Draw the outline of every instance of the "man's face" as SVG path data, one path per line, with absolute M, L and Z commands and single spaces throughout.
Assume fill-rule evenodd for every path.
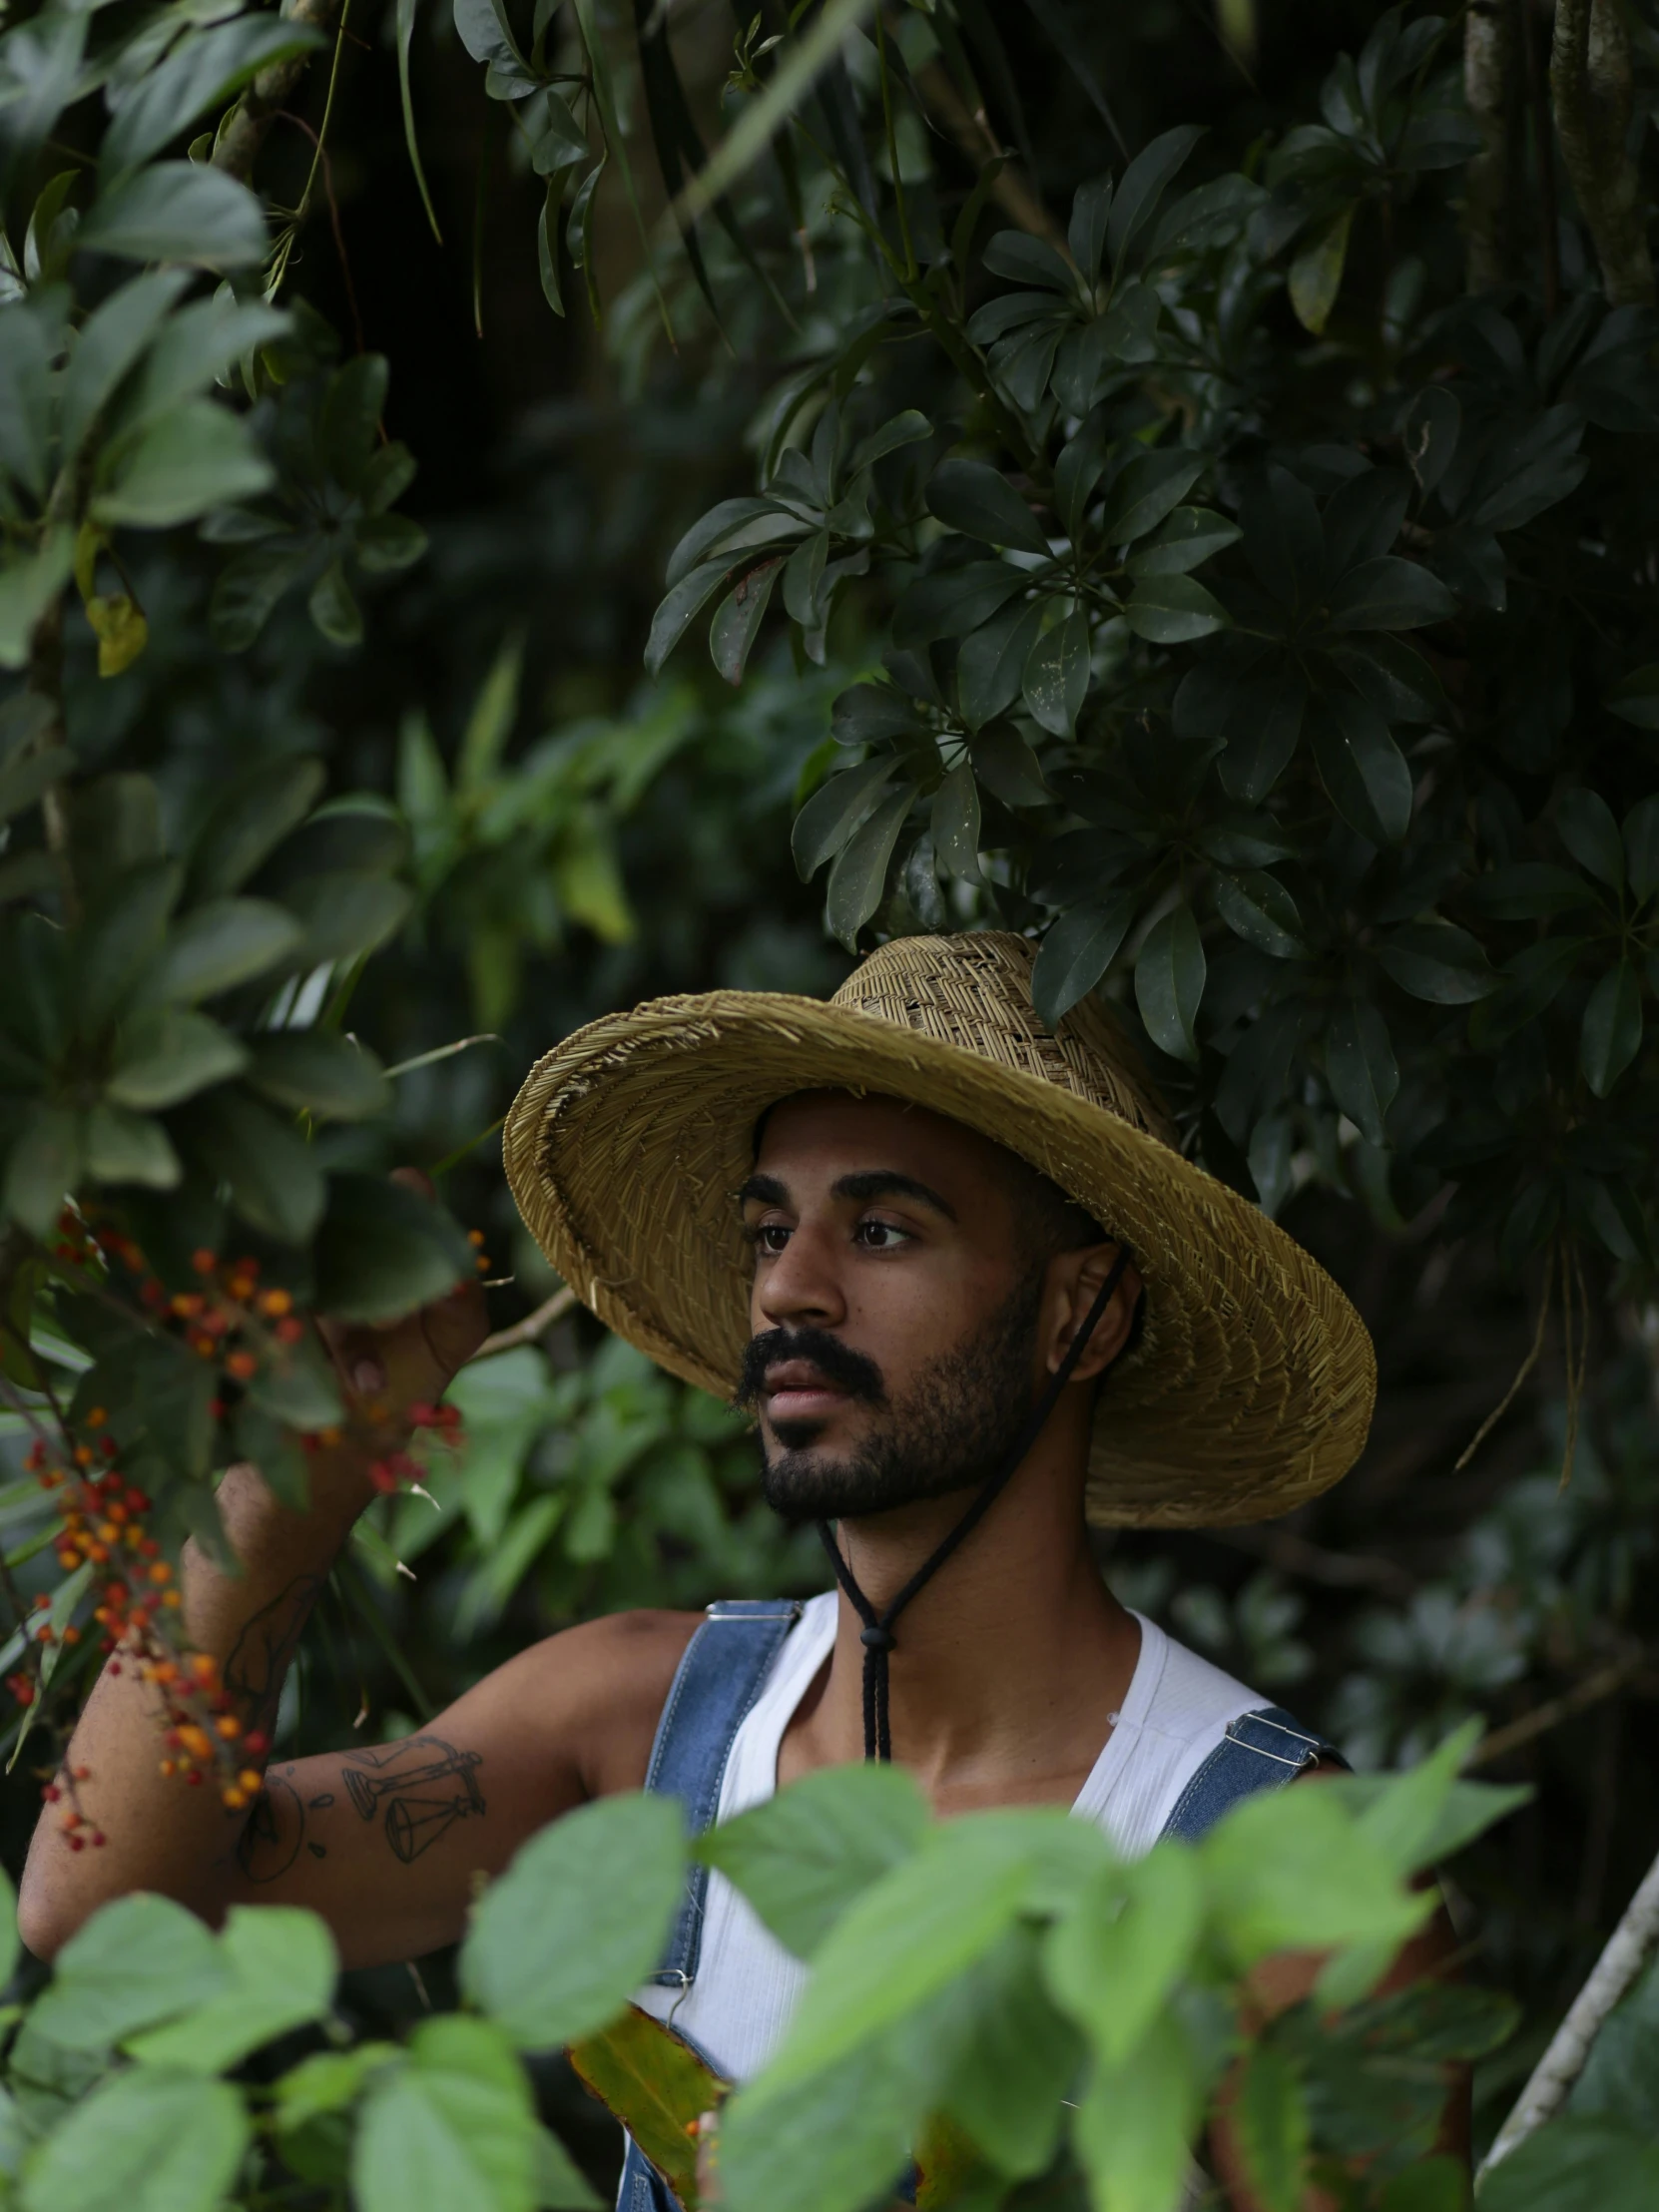
M 942 1117 L 889 1100 L 827 1092 L 800 1095 L 773 1109 L 743 1201 L 744 1222 L 755 1251 L 751 1343 L 737 1394 L 759 1410 L 768 1502 L 791 1519 L 852 1517 L 979 1484 L 1011 1449 L 1042 1381 L 1038 1328 L 1046 1270 L 1019 1231 L 1012 1185 L 991 1142 Z

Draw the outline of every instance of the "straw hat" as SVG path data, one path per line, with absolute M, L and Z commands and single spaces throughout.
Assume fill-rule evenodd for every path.
M 1342 1291 L 1287 1234 L 1239 1195 L 1179 1155 L 1163 1109 L 1105 1012 L 1085 1001 L 1048 1033 L 1030 1004 L 1031 944 L 1008 933 L 894 939 L 870 956 L 829 1001 L 727 990 L 657 1000 L 578 1030 L 535 1066 L 506 1118 L 505 1172 L 525 1221 L 555 1269 L 601 1321 L 679 1377 L 727 1397 L 749 1337 L 750 1258 L 733 1195 L 752 1170 L 752 1130 L 766 1106 L 803 1089 L 830 1088 L 897 1097 L 964 1123 L 1023 1157 L 1130 1247 L 1147 1289 L 1142 1342 L 1099 1394 L 1089 1468 L 1088 1515 L 1099 1525 L 1210 1526 L 1276 1516 L 1324 1490 L 1348 1471 L 1365 1442 L 1375 1398 L 1375 1359 L 1366 1329 Z

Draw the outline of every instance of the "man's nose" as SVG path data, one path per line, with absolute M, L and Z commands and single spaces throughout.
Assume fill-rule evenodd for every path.
M 845 1321 L 847 1307 L 834 1262 L 833 1240 L 801 1225 L 795 1230 L 783 1252 L 758 1272 L 753 1304 L 757 1327 L 815 1326 L 832 1328 Z

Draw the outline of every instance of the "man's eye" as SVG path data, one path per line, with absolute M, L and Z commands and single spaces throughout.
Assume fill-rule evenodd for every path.
M 910 1233 L 893 1224 L 877 1220 L 860 1222 L 855 1233 L 857 1240 L 867 1249 L 878 1251 L 895 1250 L 910 1241 Z
M 786 1247 L 791 1231 L 787 1225 L 778 1223 L 764 1223 L 750 1226 L 747 1233 L 750 1241 L 758 1252 L 770 1256 L 778 1256 Z

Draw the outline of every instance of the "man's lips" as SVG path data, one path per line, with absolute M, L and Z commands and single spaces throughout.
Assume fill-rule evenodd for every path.
M 810 1362 L 792 1361 L 775 1365 L 767 1370 L 764 1380 L 764 1395 L 767 1414 L 774 1421 L 826 1418 L 846 1401 L 847 1393 L 830 1381 Z

